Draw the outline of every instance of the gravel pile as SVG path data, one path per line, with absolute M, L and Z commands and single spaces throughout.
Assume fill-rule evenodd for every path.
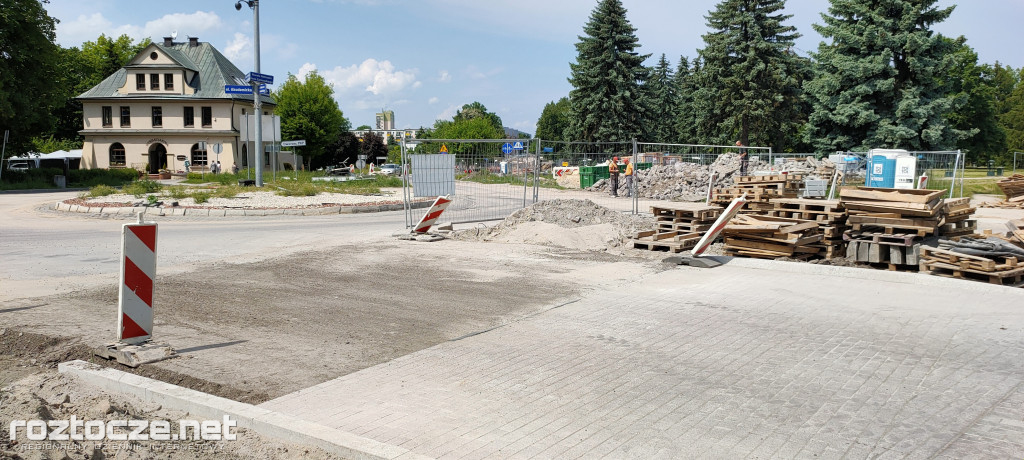
M 556 245 L 560 242 L 592 246 L 596 240 L 604 246 L 617 247 L 622 245 L 633 237 L 637 232 L 650 230 L 655 227 L 654 217 L 637 216 L 621 213 L 598 205 L 591 200 L 557 199 L 543 201 L 517 211 L 495 226 L 487 228 L 481 227 L 457 231 L 451 235 L 451 239 L 462 240 L 516 242 L 537 242 L 537 231 L 546 233 L 544 242 Z M 596 237 L 584 242 L 577 237 L 587 233 Z M 593 249 L 593 247 L 580 247 L 580 249 Z M 530 231 L 518 231 L 526 228 Z

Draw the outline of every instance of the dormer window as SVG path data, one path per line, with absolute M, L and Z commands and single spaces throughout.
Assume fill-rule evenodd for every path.
M 137 90 L 140 91 L 145 91 L 146 87 L 145 74 L 136 74 L 136 82 Z

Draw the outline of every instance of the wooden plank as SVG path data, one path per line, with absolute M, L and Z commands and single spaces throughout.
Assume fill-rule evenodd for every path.
M 911 189 L 896 189 L 861 187 L 855 189 L 843 189 L 840 193 L 841 198 L 848 198 L 861 200 L 882 201 L 925 204 L 932 203 L 941 198 L 946 192 L 945 190 Z
M 922 204 L 912 203 L 872 202 L 858 201 L 849 201 L 843 203 L 848 211 L 864 210 L 863 211 L 887 213 L 896 213 L 904 215 L 922 216 L 925 217 L 932 216 L 939 212 L 939 208 L 935 206 L 930 206 Z

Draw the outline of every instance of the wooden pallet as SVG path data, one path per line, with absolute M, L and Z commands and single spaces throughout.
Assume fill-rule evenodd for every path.
M 801 181 L 805 178 L 800 174 L 783 174 L 779 175 L 744 176 L 735 176 L 735 182 L 740 183 L 748 183 L 752 184 L 793 181 Z
M 852 231 L 864 231 L 867 229 L 882 229 L 887 234 L 908 233 L 923 237 L 936 233 L 937 228 L 933 227 L 919 227 L 900 225 L 859 224 L 850 224 Z
M 716 206 L 712 206 L 696 203 L 681 203 L 663 203 L 656 206 L 651 206 L 651 213 L 657 217 L 685 218 L 701 220 L 714 220 L 721 214 L 723 208 Z
M 963 221 L 947 223 L 941 226 L 939 230 L 940 234 L 946 236 L 960 236 L 973 234 L 977 228 L 977 220 L 965 220 Z
M 990 273 L 961 268 L 957 266 L 938 262 L 931 262 L 922 260 L 919 267 L 921 272 L 938 276 L 987 282 L 992 284 L 1015 287 L 1024 287 L 1022 280 L 1024 277 L 1024 269 L 1021 269 L 1008 272 L 998 272 Z
M 928 247 L 921 247 L 921 258 L 926 261 L 940 263 L 958 267 L 965 270 L 973 270 L 982 273 L 989 273 L 1024 270 L 1024 261 L 1020 261 L 1015 257 L 998 256 L 994 259 L 978 256 L 965 254 L 943 249 Z
M 836 200 L 822 200 L 800 199 L 779 199 L 774 202 L 777 210 L 788 210 L 823 213 L 842 213 L 844 208 L 840 202 Z
M 807 220 L 811 220 L 823 223 L 841 223 L 847 221 L 847 214 L 844 212 L 830 212 L 803 210 L 780 209 L 776 208 L 768 212 L 768 215 Z M 772 200 L 772 204 L 776 204 L 776 200 Z
M 692 233 L 702 233 L 708 231 L 712 227 L 713 223 L 697 223 L 675 222 L 659 222 L 657 227 L 661 232 L 678 231 Z
M 862 241 L 885 245 L 908 246 L 915 244 L 919 237 L 918 234 L 870 232 L 856 232 L 848 229 L 843 235 L 844 241 Z
M 694 233 L 675 231 L 666 232 L 652 231 L 639 232 L 636 237 L 632 240 L 634 248 L 645 249 L 652 251 L 668 251 L 674 253 L 678 253 L 693 248 L 702 236 L 698 233 Z

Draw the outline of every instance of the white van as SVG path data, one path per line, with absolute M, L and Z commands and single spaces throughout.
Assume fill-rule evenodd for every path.
M 30 168 L 28 160 L 8 160 L 8 169 L 14 171 L 26 171 Z

